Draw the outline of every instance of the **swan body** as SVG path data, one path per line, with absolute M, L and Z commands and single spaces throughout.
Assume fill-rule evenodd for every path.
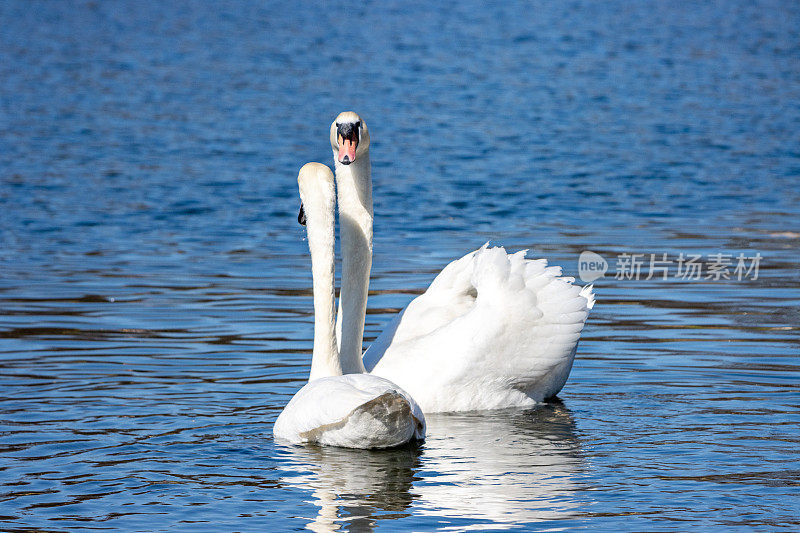
M 591 287 L 582 288 L 572 284 L 573 279 L 560 277 L 561 267 L 548 267 L 545 259 L 525 260 L 525 250 L 510 255 L 502 248 L 485 246 L 449 264 L 434 280 L 426 292 L 414 299 L 393 321 L 364 354 L 364 365 L 370 373 L 404 384 L 405 390 L 419 402 L 424 412 L 466 411 L 531 406 L 557 394 L 564 385 L 570 373 L 582 327 L 594 302 Z
M 386 448 L 400 445 L 415 439 L 425 439 L 425 420 L 421 409 L 406 392 L 386 378 L 368 374 L 343 374 L 347 364 L 339 356 L 335 334 L 334 307 L 334 218 L 335 200 L 333 174 L 327 166 L 310 162 L 301 169 L 298 179 L 304 214 L 307 225 L 309 247 L 312 257 L 312 269 L 314 288 L 315 329 L 310 381 L 298 391 L 279 415 L 272 430 L 276 438 L 296 444 L 311 443 L 356 448 Z
M 368 131 L 363 120 L 352 111 L 339 114 L 332 125 L 330 138 L 334 156 L 339 206 L 343 277 L 337 326 L 343 340 L 340 346 L 343 359 L 351 360 L 353 368 L 389 379 L 410 393 L 426 413 L 477 410 L 530 406 L 556 395 L 564 385 L 570 373 L 581 331 L 594 302 L 591 286 L 583 288 L 573 285 L 574 278 L 561 277 L 561 267 L 548 267 L 545 259 L 531 260 L 525 258 L 525 251 L 509 254 L 502 248 L 483 247 L 449 264 L 434 280 L 426 292 L 415 299 L 396 317 L 368 350 L 360 362 L 368 283 L 372 258 L 372 195 Z

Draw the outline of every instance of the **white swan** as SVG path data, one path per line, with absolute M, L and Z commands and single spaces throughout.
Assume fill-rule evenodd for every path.
M 392 380 L 412 395 L 426 413 L 530 406 L 556 395 L 564 385 L 571 369 L 581 331 L 595 299 L 590 286 L 583 288 L 573 285 L 574 278 L 561 277 L 561 267 L 548 267 L 545 259 L 527 260 L 523 251 L 508 255 L 502 247 L 492 248 L 486 246 L 450 263 L 439 273 L 425 293 L 417 297 L 395 318 L 361 358 L 361 353 L 367 294 L 372 257 L 372 201 L 369 135 L 366 123 L 354 112 L 343 112 L 331 125 L 330 140 L 334 155 L 338 196 L 343 269 L 337 330 L 340 334 L 341 358 L 348 362 L 347 372 L 367 372 Z
M 425 421 L 421 410 L 411 397 L 391 381 L 374 375 L 364 374 L 343 375 L 343 366 L 337 351 L 334 329 L 334 244 L 335 200 L 333 174 L 327 166 L 317 163 L 308 163 L 300 170 L 298 180 L 307 226 L 308 239 L 312 262 L 315 320 L 313 353 L 309 382 L 297 392 L 275 422 L 273 430 L 275 437 L 297 444 L 312 443 L 355 448 L 385 448 L 401 445 L 413 439 L 423 439 L 425 434 Z

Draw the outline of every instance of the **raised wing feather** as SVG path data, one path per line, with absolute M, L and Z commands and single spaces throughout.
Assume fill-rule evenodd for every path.
M 425 293 L 412 301 L 366 353 L 364 359 L 367 370 L 396 382 L 413 396 L 426 412 L 497 408 L 531 404 L 556 394 L 563 386 L 569 374 L 581 331 L 594 300 L 590 287 L 582 289 L 573 285 L 573 279 L 562 277 L 560 267 L 547 267 L 546 259 L 526 260 L 522 251 L 509 256 L 503 248 L 490 248 L 486 246 L 450 264 L 440 273 Z

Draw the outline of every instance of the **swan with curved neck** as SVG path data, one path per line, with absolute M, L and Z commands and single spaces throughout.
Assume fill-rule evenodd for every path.
M 387 379 L 374 375 L 359 373 L 344 375 L 347 367 L 339 356 L 335 333 L 334 296 L 334 247 L 335 199 L 333 174 L 327 166 L 317 163 L 310 163 L 301 168 L 298 179 L 302 204 L 299 220 L 306 223 L 312 263 L 314 302 L 314 341 L 309 382 L 297 392 L 275 422 L 273 433 L 277 438 L 296 444 L 313 443 L 358 448 L 383 448 L 397 446 L 415 439 L 425 439 L 425 421 L 421 409 L 407 393 Z
M 372 192 L 368 129 L 363 119 L 354 112 L 341 113 L 331 125 L 330 138 L 336 170 L 343 272 L 337 326 L 340 332 L 342 360 L 347 361 L 347 372 L 367 372 L 390 379 L 410 393 L 426 413 L 531 406 L 559 393 L 569 376 L 583 326 L 594 303 L 593 288 L 573 286 L 573 278 L 561 277 L 561 267 L 548 267 L 545 259 L 527 260 L 524 251 L 508 255 L 502 247 L 491 248 L 487 245 L 447 265 L 426 290 L 401 311 L 361 358 L 368 284 L 372 260 Z

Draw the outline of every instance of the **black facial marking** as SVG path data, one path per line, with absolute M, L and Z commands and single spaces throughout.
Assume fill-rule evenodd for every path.
M 355 123 L 345 123 L 337 124 L 337 131 L 339 136 L 346 140 L 349 140 L 357 144 L 359 141 L 359 135 L 360 121 Z
M 299 224 L 300 224 L 304 226 L 306 225 L 306 216 L 302 202 L 301 203 L 297 220 L 298 220 Z

